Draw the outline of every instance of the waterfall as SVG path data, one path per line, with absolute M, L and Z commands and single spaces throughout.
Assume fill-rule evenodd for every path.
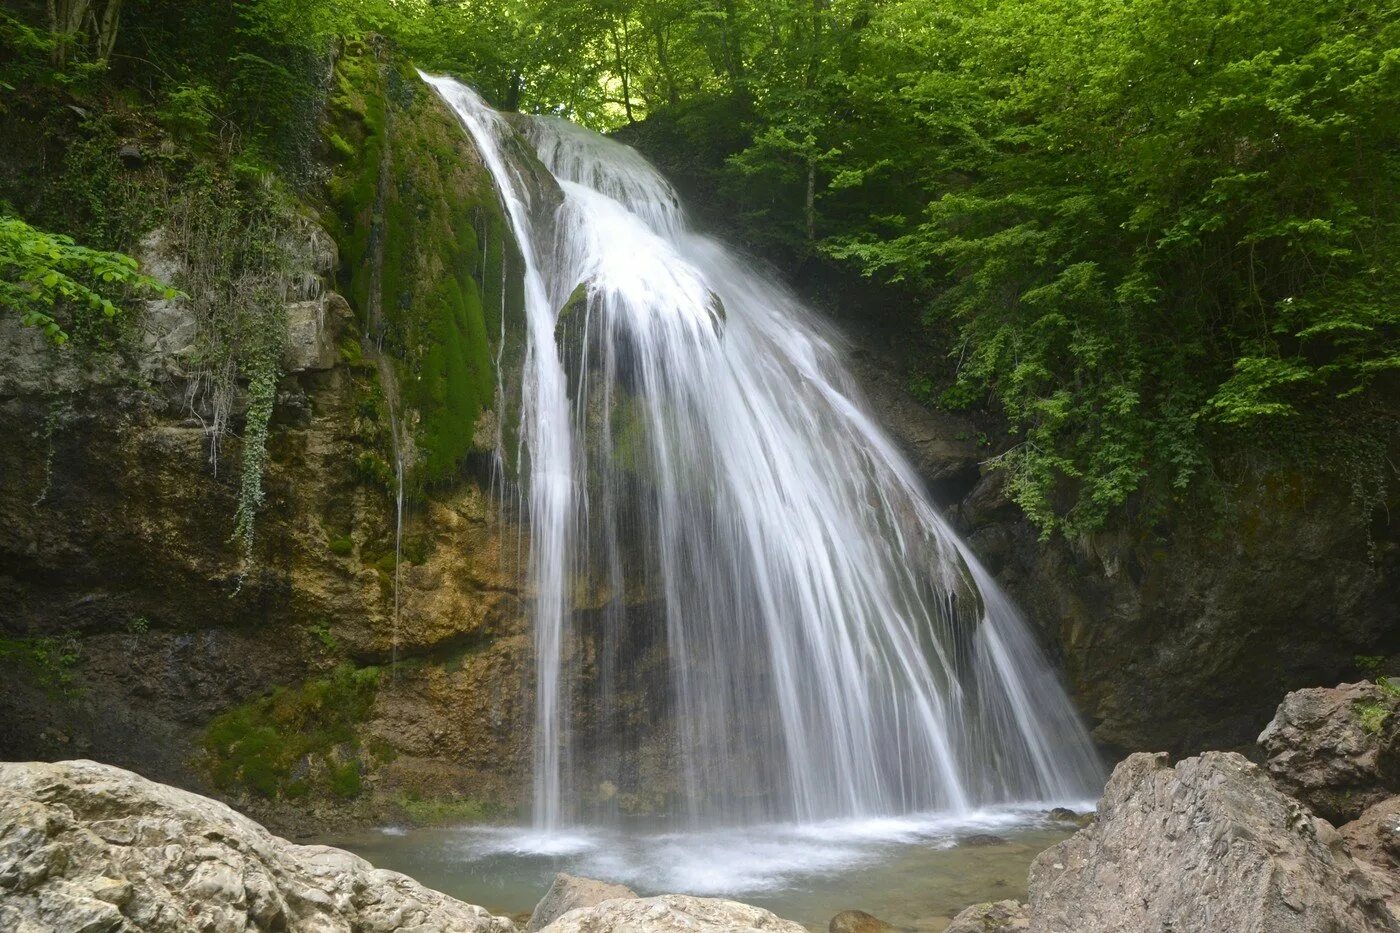
M 639 773 L 658 788 L 655 806 L 692 825 L 877 816 L 935 810 L 964 812 L 989 803 L 1090 798 L 1101 786 L 1100 766 L 1084 728 L 1015 607 L 928 500 L 910 466 L 876 423 L 842 363 L 839 345 L 774 277 L 689 227 L 674 190 L 638 153 L 570 123 L 549 117 L 505 118 L 453 79 L 424 76 L 464 123 L 496 182 L 524 261 L 526 341 L 519 431 L 522 498 L 530 535 L 527 567 L 536 643 L 535 825 L 544 830 L 637 807 Z M 547 203 L 517 153 L 523 134 L 563 195 Z

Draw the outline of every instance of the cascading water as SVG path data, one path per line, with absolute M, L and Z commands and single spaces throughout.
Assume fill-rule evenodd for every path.
M 927 500 L 916 476 L 864 407 L 833 342 L 785 288 L 717 243 L 688 229 L 674 190 L 634 151 L 561 120 L 538 117 L 509 121 L 452 79 L 424 76 L 459 116 L 498 185 L 524 260 L 526 327 L 520 441 L 537 655 L 535 823 L 544 830 L 617 806 L 618 789 L 637 773 L 668 781 L 691 824 L 877 816 L 934 810 L 965 811 L 991 802 L 1088 798 L 1102 777 L 1088 736 L 1014 607 Z M 541 204 L 513 150 L 518 126 L 563 190 L 558 205 Z

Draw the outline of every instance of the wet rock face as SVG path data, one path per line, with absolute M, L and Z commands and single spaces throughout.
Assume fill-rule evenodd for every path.
M 1353 683 L 1331 688 L 1310 688 L 1289 693 L 1258 740 L 1268 758 L 1266 767 L 1280 788 L 1302 801 L 1324 818 L 1339 824 L 1359 818 L 1363 812 L 1400 792 L 1400 696 L 1373 683 Z
M 542 929 L 547 933 L 667 933 L 672 931 L 693 933 L 806 933 L 800 925 L 780 918 L 766 910 L 732 901 L 679 895 L 665 895 L 651 898 L 612 899 L 591 907 L 572 910 Z
M 1209 752 L 1170 767 L 1165 754 L 1134 754 L 1118 765 L 1107 786 L 1094 824 L 1037 857 L 1030 871 L 1031 928 L 1048 933 L 1126 933 L 1168 930 L 1229 930 L 1244 933 L 1326 933 L 1330 931 L 1400 931 L 1400 922 L 1386 906 L 1384 892 L 1357 866 L 1334 828 L 1276 789 L 1263 770 L 1235 753 Z
M 393 477 L 369 468 L 391 459 L 389 413 L 380 371 L 363 356 L 351 310 L 331 286 L 337 247 L 324 230 L 305 219 L 292 224 L 288 252 L 304 259 L 304 275 L 293 275 L 287 296 L 285 354 L 269 433 L 264 505 L 257 517 L 253 560 L 246 565 L 231 536 L 241 473 L 242 398 L 215 461 L 193 388 L 197 323 L 188 298 L 159 299 L 134 309 L 107 346 L 56 348 L 13 316 L 0 319 L 0 470 L 0 759 L 97 757 L 179 785 L 218 792 L 274 822 L 321 825 L 395 816 L 399 799 L 513 806 L 518 799 L 529 746 L 528 640 L 517 556 L 527 544 L 472 474 L 440 484 L 407 505 L 397 569 Z M 392 665 L 363 721 L 351 723 L 339 795 L 315 785 L 292 802 L 242 785 L 265 761 L 230 767 L 211 753 L 206 732 L 214 720 L 278 690 L 296 691 L 336 669 Z M 156 274 L 177 281 L 186 263 L 159 228 L 140 245 L 144 263 Z
M 52 763 L 0 763 L 0 928 L 21 933 L 62 930 L 180 933 L 191 929 L 226 931 L 250 929 L 299 931 L 350 930 L 379 933 L 410 929 L 454 930 L 464 933 L 511 933 L 513 922 L 426 888 L 403 875 L 377 869 L 350 853 L 323 846 L 298 846 L 276 836 L 221 803 L 146 780 L 130 772 L 89 761 Z
M 1214 514 L 1197 514 L 1185 505 L 1163 520 L 1124 516 L 1100 533 L 1071 541 L 1059 536 L 1043 542 L 1006 490 L 1005 476 L 989 463 L 1008 444 L 994 419 L 936 410 L 910 396 L 903 373 L 920 371 L 894 339 L 865 333 L 856 338 L 851 367 L 876 412 L 924 480 L 934 500 L 1028 616 L 1050 648 L 1097 739 L 1118 750 L 1167 749 L 1177 754 L 1250 745 L 1288 690 L 1337 681 L 1353 671 L 1356 655 L 1386 655 L 1400 650 L 1400 630 L 1393 623 L 1400 602 L 1400 522 L 1366 522 L 1337 483 L 1288 474 L 1247 475 L 1220 488 L 1221 505 Z

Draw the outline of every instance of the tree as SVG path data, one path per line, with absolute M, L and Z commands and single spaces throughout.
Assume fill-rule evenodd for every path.
M 12 216 L 0 216 L 0 306 L 19 313 L 25 325 L 39 327 L 56 345 L 68 342 L 71 325 L 60 321 L 64 310 L 70 308 L 75 318 L 95 314 L 106 320 L 118 316 L 120 308 L 109 295 L 122 288 L 174 298 L 178 293 L 157 280 L 139 272 L 137 261 L 125 254 L 92 249 L 75 244 L 71 238 L 38 230 Z

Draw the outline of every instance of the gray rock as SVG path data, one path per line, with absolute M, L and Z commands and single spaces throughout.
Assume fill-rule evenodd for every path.
M 1282 789 L 1311 807 L 1317 814 L 1337 824 L 1357 819 L 1365 810 L 1400 792 L 1400 715 L 1400 699 L 1375 684 L 1363 682 L 1328 688 L 1310 688 L 1289 693 L 1257 741 L 1269 757 L 1265 767 Z
M 542 929 L 548 933 L 665 933 L 672 930 L 692 933 L 806 933 L 800 925 L 780 918 L 767 910 L 727 900 L 677 895 L 665 895 L 651 898 L 613 899 L 591 907 L 572 910 Z
M 1009 843 L 1005 838 L 991 834 L 973 834 L 961 838 L 958 841 L 960 845 L 971 847 L 984 847 L 1001 846 Z
M 1006 900 L 1000 902 L 979 904 L 966 908 L 955 917 L 943 933 L 1010 933 L 1031 928 L 1028 907 L 1013 900 Z
M 1095 823 L 1037 857 L 1030 871 L 1031 928 L 1039 933 L 1155 933 L 1162 931 L 1231 931 L 1235 933 L 1334 933 L 1338 931 L 1400 931 L 1400 922 L 1385 904 L 1385 894 L 1352 859 L 1336 829 L 1275 788 L 1263 771 L 1236 753 L 1209 752 L 1170 767 L 1166 754 L 1134 754 L 1117 766 L 1105 790 Z
M 1092 812 L 1081 814 L 1064 807 L 1056 807 L 1047 812 L 1047 818 L 1053 822 L 1068 823 L 1082 828 L 1093 821 L 1094 816 Z
M 291 932 L 449 930 L 467 933 L 513 933 L 514 923 L 424 887 L 403 875 L 376 869 L 358 857 L 331 847 L 296 845 L 278 837 L 219 802 L 147 780 L 131 772 L 89 761 L 55 763 L 0 763 L 0 929 L 22 933 L 60 930 L 78 933 L 182 933 L 189 930 L 228 931 L 279 929 Z
M 608 900 L 634 898 L 638 895 L 625 886 L 571 875 L 560 871 L 555 877 L 548 891 L 536 906 L 526 927 L 527 933 L 540 930 L 569 911 L 594 906 Z
M 887 933 L 896 929 L 891 925 L 868 913 L 860 910 L 851 909 L 842 911 L 834 916 L 828 924 L 828 933 Z
M 311 370 L 329 370 L 339 361 L 338 340 L 351 319 L 351 313 L 345 299 L 333 292 L 327 292 L 318 298 L 288 303 L 286 311 L 287 331 L 283 354 L 283 364 L 286 371 L 294 373 Z

